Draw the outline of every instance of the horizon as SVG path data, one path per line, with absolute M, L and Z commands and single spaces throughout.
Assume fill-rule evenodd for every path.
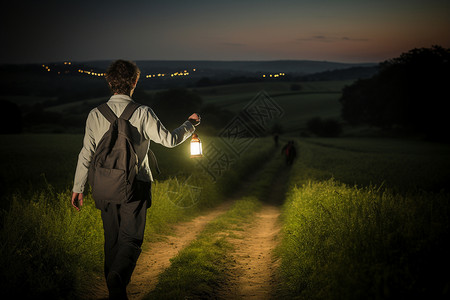
M 139 60 L 125 59 L 136 63 L 143 62 L 207 62 L 222 62 L 226 63 L 235 62 L 290 62 L 288 61 L 297 62 L 313 62 L 322 63 L 345 64 L 357 65 L 370 64 L 378 64 L 384 61 L 364 62 L 348 62 L 325 60 L 320 60 L 298 59 L 275 59 L 259 60 L 243 59 L 239 60 L 213 59 L 148 59 L 141 59 Z M 12 63 L 6 62 L 6 63 L 0 61 L 0 65 L 30 65 L 51 64 L 55 64 L 67 62 L 76 63 L 81 63 L 110 62 L 124 58 L 117 58 L 115 59 L 103 59 L 81 60 L 72 60 L 68 59 L 55 61 L 47 61 L 25 62 Z

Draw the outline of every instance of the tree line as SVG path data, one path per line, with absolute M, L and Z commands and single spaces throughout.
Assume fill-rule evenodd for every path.
M 386 61 L 380 64 L 378 73 L 371 78 L 358 80 L 350 86 L 346 86 L 340 99 L 342 106 L 341 117 L 351 125 L 359 125 L 364 124 L 384 129 L 397 129 L 409 133 L 418 134 L 432 140 L 450 141 L 450 137 L 446 128 L 447 114 L 447 103 L 450 98 L 448 86 L 450 82 L 450 49 L 439 46 L 434 46 L 430 48 L 416 48 L 395 58 Z

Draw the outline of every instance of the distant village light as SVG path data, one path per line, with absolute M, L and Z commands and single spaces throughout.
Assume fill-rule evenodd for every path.
M 173 77 L 178 76 L 188 76 L 190 75 L 189 71 L 186 69 L 182 71 L 178 71 L 170 74 L 161 73 L 149 74 L 145 75 L 145 78 L 152 78 L 169 76 Z M 105 76 L 105 73 L 99 73 L 95 71 L 91 68 L 90 70 L 77 69 L 75 72 L 82 73 L 80 74 L 85 74 L 98 77 Z M 57 74 L 68 74 L 72 71 L 70 70 L 59 70 L 61 71 L 56 70 Z M 41 66 L 48 72 L 52 71 L 48 65 L 42 64 Z M 68 61 L 64 61 L 60 64 L 67 66 L 72 64 L 72 62 Z M 194 68 L 191 70 L 194 72 L 198 69 Z M 60 66 L 56 65 L 56 69 Z

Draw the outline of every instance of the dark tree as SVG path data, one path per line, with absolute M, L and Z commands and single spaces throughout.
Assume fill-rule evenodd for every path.
M 431 48 L 414 49 L 396 58 L 381 63 L 379 73 L 369 79 L 359 80 L 352 85 L 344 88 L 342 96 L 340 100 L 342 104 L 342 118 L 351 124 L 367 124 L 383 128 L 389 128 L 396 127 L 424 134 L 433 139 L 442 139 L 447 135 L 445 129 L 447 101 L 450 97 L 450 91 L 447 86 L 450 81 L 450 49 L 435 46 Z
M 17 104 L 11 102 L 6 100 L 0 100 L 0 105 L 2 108 L 2 116 L 0 119 L 0 134 L 17 134 L 22 132 L 22 116 L 21 111 Z

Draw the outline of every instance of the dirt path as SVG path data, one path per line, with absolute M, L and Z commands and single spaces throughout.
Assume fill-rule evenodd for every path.
M 278 207 L 270 205 L 264 205 L 261 210 L 257 213 L 255 221 L 241 233 L 236 233 L 239 237 L 230 241 L 234 244 L 236 250 L 233 254 L 234 265 L 231 267 L 230 278 L 220 298 L 227 299 L 270 299 L 276 283 L 275 276 L 275 272 L 278 265 L 273 256 L 273 251 L 277 245 L 277 238 L 280 228 L 278 221 L 280 210 Z
M 243 230 L 235 233 L 242 238 L 230 240 L 235 244 L 237 251 L 232 255 L 235 263 L 231 268 L 230 280 L 223 289 L 223 299 L 269 299 L 275 285 L 274 272 L 277 266 L 272 253 L 277 244 L 277 236 L 281 226 L 277 220 L 280 213 L 280 205 L 284 197 L 284 190 L 287 173 L 283 167 L 272 186 L 271 190 L 262 201 L 265 203 L 260 211 L 256 213 L 255 221 L 250 224 Z M 158 275 L 170 266 L 170 259 L 176 256 L 178 252 L 192 242 L 208 223 L 228 210 L 237 198 L 243 195 L 253 179 L 259 175 L 256 173 L 236 192 L 234 197 L 203 215 L 188 222 L 179 223 L 174 225 L 174 234 L 166 237 L 163 241 L 149 243 L 141 254 L 127 290 L 129 299 L 141 299 L 156 287 L 158 280 Z M 97 299 L 108 299 L 108 293 L 104 279 L 98 278 L 99 283 L 92 295 L 82 298 Z
M 175 225 L 175 234 L 172 236 L 168 236 L 166 240 L 149 244 L 147 250 L 142 253 L 138 260 L 136 268 L 134 272 L 130 283 L 127 289 L 129 299 L 141 299 L 152 290 L 156 287 L 157 283 L 158 275 L 163 272 L 166 268 L 170 266 L 170 259 L 174 257 L 177 253 L 195 239 L 198 234 L 202 231 L 206 224 L 227 211 L 232 206 L 232 201 L 228 201 L 223 203 L 213 210 L 188 222 L 179 223 Z
M 139 258 L 130 283 L 127 288 L 128 299 L 141 299 L 152 290 L 156 287 L 159 274 L 163 272 L 166 268 L 170 266 L 170 259 L 174 257 L 177 253 L 195 239 L 197 235 L 201 232 L 205 225 L 220 215 L 226 212 L 234 202 L 230 200 L 223 203 L 217 207 L 203 215 L 195 218 L 191 221 L 174 224 L 174 234 L 166 237 L 164 241 L 152 242 L 146 245 L 146 250 L 142 252 Z M 108 292 L 106 283 L 103 279 L 101 284 L 100 282 L 93 295 L 87 297 L 91 299 L 108 299 Z
M 254 221 L 241 231 L 234 232 L 238 238 L 229 240 L 234 244 L 236 250 L 232 255 L 233 264 L 230 268 L 229 280 L 223 288 L 219 296 L 220 299 L 256 299 L 261 300 L 273 298 L 273 294 L 276 288 L 276 271 L 279 263 L 275 258 L 273 253 L 278 244 L 278 239 L 281 226 L 279 219 L 280 213 L 280 206 L 284 198 L 284 195 L 288 173 L 283 166 L 273 183 L 270 191 L 263 200 L 265 202 L 260 211 L 256 213 Z

